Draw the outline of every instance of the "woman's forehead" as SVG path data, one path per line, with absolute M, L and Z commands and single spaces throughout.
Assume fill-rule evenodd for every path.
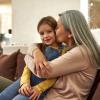
M 62 25 L 61 19 L 59 18 L 57 22 L 57 25 Z

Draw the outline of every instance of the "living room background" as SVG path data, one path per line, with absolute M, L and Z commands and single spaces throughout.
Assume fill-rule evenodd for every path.
M 41 17 L 47 16 L 49 15 L 54 16 L 57 20 L 59 13 L 68 9 L 78 9 L 79 11 L 80 7 L 80 0 L 12 0 L 12 14 L 13 18 L 12 20 L 13 24 L 12 22 L 13 36 L 13 42 L 18 43 L 25 43 L 40 42 L 40 39 L 38 34 L 37 33 L 37 24 Z

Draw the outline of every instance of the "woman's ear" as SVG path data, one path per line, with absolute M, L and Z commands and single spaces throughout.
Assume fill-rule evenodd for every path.
M 71 38 L 72 36 L 72 34 L 68 34 L 68 38 Z

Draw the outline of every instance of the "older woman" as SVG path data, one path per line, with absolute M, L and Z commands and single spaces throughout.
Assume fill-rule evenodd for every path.
M 58 26 L 56 32 L 57 38 L 59 42 L 63 42 L 70 47 L 74 47 L 72 49 L 67 52 L 67 53 L 56 59 L 49 62 L 47 61 L 46 60 L 44 56 L 35 44 L 30 51 L 30 52 L 26 57 L 25 59 L 26 63 L 28 66 L 33 72 L 35 74 L 40 77 L 45 78 L 52 78 L 59 77 L 55 84 L 48 93 L 45 98 L 45 100 L 86 100 L 87 97 L 94 80 L 97 70 L 100 66 L 100 52 L 98 47 L 92 35 L 84 17 L 79 11 L 75 10 L 71 10 L 64 12 L 59 15 Z M 33 56 L 34 56 L 34 60 L 30 57 Z M 32 65 L 36 64 L 35 65 L 35 66 Z

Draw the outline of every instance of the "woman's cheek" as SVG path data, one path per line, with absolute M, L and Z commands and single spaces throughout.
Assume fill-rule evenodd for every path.
M 57 40 L 60 42 L 62 42 L 62 37 L 59 33 L 57 36 Z
M 60 32 L 58 28 L 56 31 L 56 36 L 59 37 L 61 33 Z

